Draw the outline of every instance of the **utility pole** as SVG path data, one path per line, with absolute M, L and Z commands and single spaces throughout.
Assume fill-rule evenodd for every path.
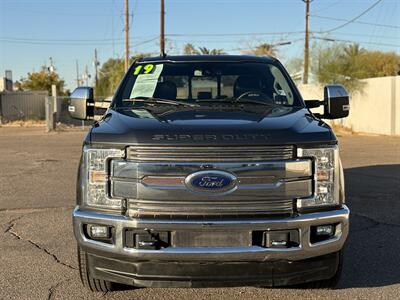
M 306 4 L 305 27 L 305 35 L 304 54 L 304 65 L 303 80 L 303 84 L 307 84 L 308 82 L 309 61 L 309 10 L 310 0 L 303 0 Z
M 95 47 L 94 54 L 94 60 L 93 64 L 94 62 L 95 72 L 95 88 L 97 88 L 98 82 L 98 67 L 99 63 L 97 57 L 97 50 Z
M 114 14 L 115 0 L 113 0 L 112 3 L 112 19 L 111 17 L 112 23 L 111 29 L 112 31 L 112 57 L 115 57 L 115 47 L 114 30 Z
M 88 72 L 88 67 L 86 64 L 84 74 L 82 76 L 82 80 L 84 80 L 86 85 L 86 86 L 90 86 L 89 85 L 88 81 L 91 76 L 90 75 Z
M 164 4 L 164 0 L 161 0 L 160 3 L 160 53 L 163 57 L 165 54 L 165 41 L 164 24 L 165 11 Z
M 81 86 L 80 85 L 79 72 L 78 60 L 76 60 L 76 77 L 77 87 Z
M 129 65 L 129 9 L 128 4 L 129 6 L 129 0 L 125 0 L 125 72 L 127 72 Z

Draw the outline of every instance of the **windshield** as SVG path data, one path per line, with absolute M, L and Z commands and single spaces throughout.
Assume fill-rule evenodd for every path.
M 188 103 L 211 105 L 215 102 L 249 103 L 256 104 L 291 106 L 302 106 L 301 102 L 285 74 L 276 65 L 268 63 L 240 62 L 210 62 L 158 63 L 142 62 L 132 67 L 122 89 L 116 97 L 114 107 L 130 107 L 143 106 L 143 102 L 159 99 L 177 101 L 181 104 Z M 167 101 L 158 102 L 167 105 Z

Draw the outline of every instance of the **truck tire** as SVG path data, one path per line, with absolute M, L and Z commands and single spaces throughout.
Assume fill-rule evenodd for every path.
M 81 281 L 84 286 L 90 290 L 94 292 L 106 292 L 111 291 L 113 290 L 113 286 L 112 282 L 93 278 L 90 275 L 87 268 L 87 261 L 86 252 L 84 252 L 78 245 L 78 257 L 80 276 Z
M 334 276 L 328 279 L 308 283 L 304 285 L 304 288 L 315 289 L 335 289 L 338 284 L 341 277 L 343 266 L 343 251 L 342 249 L 339 253 L 339 261 L 338 265 L 337 270 Z

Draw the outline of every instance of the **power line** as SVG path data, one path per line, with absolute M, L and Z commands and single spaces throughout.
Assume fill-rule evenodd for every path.
M 349 20 L 343 24 L 340 25 L 330 29 L 330 30 L 325 31 L 322 33 L 328 33 L 344 27 L 349 24 L 355 21 L 359 18 L 364 15 L 371 10 L 377 5 L 381 2 L 382 2 L 382 0 L 378 0 L 361 13 L 355 17 Z
M 111 42 L 104 42 L 90 43 L 86 43 L 66 42 L 50 42 L 34 41 L 18 40 L 6 39 L 0 38 L 0 41 L 5 43 L 20 44 L 40 45 L 53 45 L 60 46 L 58 45 L 69 46 L 81 46 L 100 45 L 111 45 Z M 118 44 L 123 44 L 121 43 L 120 43 Z
M 344 0 L 339 0 L 326 6 L 316 11 L 317 12 L 319 12 L 327 9 L 334 6 L 340 2 Z
M 381 27 L 391 28 L 400 29 L 400 26 L 398 26 L 387 24 L 381 24 L 368 22 L 358 21 L 353 21 L 353 23 L 361 24 L 366 25 L 376 26 Z M 310 14 L 310 17 L 324 19 L 338 21 L 344 21 L 348 22 L 350 20 L 340 18 L 336 18 L 332 17 L 324 16 Z
M 91 39 L 52 39 L 54 38 L 44 39 L 29 38 L 21 37 L 23 38 L 10 37 L 4 36 L 6 37 L 0 37 L 0 40 L 4 40 L 22 42 L 27 42 L 50 43 L 75 43 L 90 44 L 100 42 L 100 43 L 109 44 L 113 41 L 120 41 L 122 42 L 126 39 L 122 38 L 113 38 Z M 188 34 L 184 33 L 180 34 L 179 33 L 165 34 L 166 37 L 209 37 L 216 36 L 214 37 L 227 36 L 245 36 L 266 35 L 303 34 L 305 31 L 295 31 L 291 32 L 270 32 L 238 33 L 200 33 Z
M 0 41 L 2 42 L 9 43 L 22 44 L 43 45 L 57 45 L 76 46 L 105 45 L 111 45 L 113 41 L 105 42 L 86 43 L 70 42 L 60 42 L 56 41 L 56 42 L 49 40 L 48 41 L 36 40 L 22 39 L 4 38 L 0 37 Z M 150 39 L 139 42 L 138 42 L 133 45 L 134 47 L 149 43 L 158 39 L 158 36 Z M 122 45 L 124 44 L 123 40 L 122 41 L 114 44 Z
M 52 10 L 47 11 L 43 10 L 39 11 L 18 7 L 18 11 L 20 12 L 24 12 L 28 14 L 37 15 L 35 14 L 44 15 L 51 15 L 72 16 L 88 16 L 88 14 L 86 13 L 81 13 L 74 11 L 68 11 Z M 91 12 L 90 14 L 91 16 L 102 17 L 107 17 L 118 16 L 121 14 L 114 14 L 113 12 L 109 13 L 103 13 Z M 141 11 L 143 12 L 135 13 L 135 15 L 141 15 L 158 14 L 158 11 Z
M 387 36 L 373 35 L 369 34 L 353 33 L 335 33 L 335 35 L 353 36 L 369 37 L 372 38 L 389 39 L 400 40 L 400 36 Z M 310 32 L 313 34 L 319 34 L 319 32 Z
M 166 37 L 186 37 L 195 36 L 199 37 L 203 36 L 207 37 L 212 36 L 239 36 L 260 35 L 273 35 L 294 34 L 304 34 L 304 31 L 294 31 L 290 32 L 264 32 L 244 33 L 197 33 L 189 34 L 187 33 L 183 34 L 175 33 L 165 34 Z
M 0 37 L 0 39 L 14 40 L 19 41 L 27 41 L 48 42 L 56 42 L 54 43 L 61 42 L 73 42 L 82 43 L 103 42 L 110 42 L 113 40 L 123 41 L 125 39 L 121 38 L 114 39 L 110 38 L 98 39 L 52 39 L 54 38 L 47 39 L 43 39 L 39 38 L 39 39 L 34 38 L 16 37 L 10 37 L 4 36 L 6 37 Z M 148 37 L 150 37 L 148 36 L 143 36 L 140 38 Z M 151 36 L 155 36 L 153 35 L 149 35 Z
M 400 44 L 393 44 L 376 42 L 358 41 L 351 40 L 339 39 L 332 37 L 324 37 L 314 36 L 311 38 L 315 39 L 327 41 L 332 42 L 337 42 L 352 43 L 367 44 L 383 46 L 392 47 L 399 47 L 400 49 Z
M 296 43 L 300 41 L 303 41 L 303 38 L 298 38 L 300 39 L 296 39 L 288 41 L 283 41 L 271 44 L 271 46 L 275 46 L 275 47 L 288 45 Z M 247 48 L 238 48 L 222 49 L 225 51 L 250 51 L 254 49 L 255 48 L 249 47 Z

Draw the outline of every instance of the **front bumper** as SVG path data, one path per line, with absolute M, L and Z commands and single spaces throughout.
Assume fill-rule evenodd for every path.
M 73 213 L 74 233 L 79 245 L 88 255 L 89 265 L 92 276 L 119 282 L 144 286 L 160 286 L 153 282 L 166 282 L 171 280 L 163 277 L 167 265 L 173 270 L 177 270 L 170 275 L 174 282 L 190 282 L 190 287 L 196 279 L 196 274 L 181 272 L 179 270 L 198 270 L 203 274 L 208 270 L 210 277 L 222 264 L 227 282 L 235 282 L 234 278 L 229 279 L 229 270 L 249 267 L 249 271 L 258 271 L 268 277 L 267 273 L 277 273 L 268 271 L 273 265 L 286 264 L 307 281 L 307 276 L 299 274 L 296 264 L 310 264 L 310 276 L 316 280 L 329 278 L 337 265 L 337 258 L 333 258 L 342 248 L 348 235 L 349 225 L 349 210 L 344 204 L 340 209 L 329 211 L 304 214 L 291 218 L 266 220 L 202 221 L 180 220 L 151 220 L 133 219 L 128 217 L 85 211 L 76 208 Z M 298 247 L 284 248 L 268 248 L 257 246 L 223 247 L 170 247 L 158 250 L 144 250 L 124 247 L 123 233 L 126 228 L 145 229 L 152 229 L 158 231 L 192 230 L 217 231 L 247 230 L 251 231 L 299 229 L 300 243 Z M 113 244 L 109 244 L 89 239 L 84 232 L 84 224 L 98 224 L 112 226 L 114 230 Z M 325 224 L 338 224 L 335 234 L 331 239 L 316 243 L 310 243 L 310 227 Z M 317 262 L 314 269 L 311 262 L 306 261 L 317 257 L 324 258 L 325 263 Z M 160 270 L 161 274 L 146 274 L 150 265 L 152 270 Z M 241 277 L 241 283 L 251 275 L 244 272 Z M 155 263 L 163 268 L 154 268 Z M 321 273 L 321 268 L 330 269 Z M 326 257 L 331 263 L 326 264 Z M 265 281 L 266 285 L 272 285 Z

